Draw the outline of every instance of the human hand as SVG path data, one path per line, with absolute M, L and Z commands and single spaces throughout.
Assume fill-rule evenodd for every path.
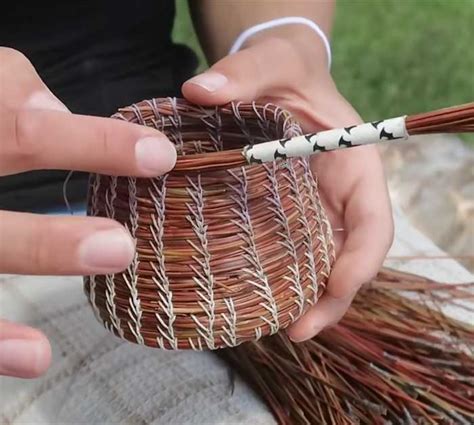
M 60 169 L 142 177 L 158 176 L 173 168 L 176 158 L 175 148 L 164 135 L 153 129 L 112 119 L 74 115 L 50 92 L 26 57 L 14 49 L 0 48 L 0 176 L 38 169 Z M 133 259 L 135 249 L 134 242 L 124 227 L 112 220 L 95 217 L 57 217 L 0 211 L 0 273 L 58 275 L 81 275 L 119 272 L 125 269 Z M 50 362 L 50 346 L 45 336 L 37 330 L 22 325 L 0 320 L 0 374 L 27 378 L 38 376 L 46 370 Z
M 311 159 L 312 168 L 318 175 L 320 196 L 333 228 L 344 230 L 334 232 L 336 247 L 336 260 L 326 290 L 316 305 L 288 329 L 289 337 L 295 341 L 302 341 L 310 338 L 325 328 L 338 322 L 348 309 L 358 289 L 378 272 L 393 239 L 393 226 L 391 208 L 382 165 L 377 149 L 371 146 L 316 155 Z M 205 105 L 223 104 L 233 100 L 271 102 L 290 110 L 301 123 L 306 132 L 342 127 L 361 123 L 361 118 L 338 91 L 327 69 L 326 53 L 320 40 L 312 31 L 303 27 L 297 30 L 293 27 L 269 31 L 251 39 L 244 49 L 219 61 L 207 71 L 185 83 L 182 89 L 184 96 L 192 102 Z

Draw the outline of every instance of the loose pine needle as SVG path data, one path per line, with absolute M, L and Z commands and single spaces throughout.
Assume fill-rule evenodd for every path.
M 459 322 L 443 314 L 441 310 L 442 305 L 457 302 L 458 308 L 465 309 L 467 318 L 472 316 L 472 310 L 462 304 L 474 298 L 473 284 L 454 285 L 438 283 L 416 276 L 386 269 L 381 271 L 371 284 L 357 296 L 350 310 L 339 324 L 305 343 L 293 344 L 283 333 L 221 352 L 222 356 L 234 366 L 257 390 L 272 410 L 280 425 L 321 424 L 474 424 L 474 327 L 472 323 Z

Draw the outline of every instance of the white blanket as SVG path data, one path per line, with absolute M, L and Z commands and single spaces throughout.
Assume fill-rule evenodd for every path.
M 121 341 L 110 334 L 95 320 L 82 291 L 82 279 L 73 277 L 25 277 L 3 276 L 0 280 L 0 299 L 1 317 L 30 324 L 42 329 L 53 342 L 53 365 L 44 377 L 32 381 L 0 378 L 0 423 L 17 424 L 113 424 L 225 425 L 232 424 L 259 425 L 275 423 L 267 408 L 241 380 L 237 379 L 232 395 L 228 368 L 211 353 L 169 352 L 139 346 Z M 452 259 L 419 260 L 393 259 L 402 256 L 444 256 L 443 252 L 411 226 L 400 212 L 395 211 L 396 239 L 385 265 L 447 282 L 464 282 L 473 280 L 473 276 Z M 473 317 L 452 308 L 447 312 L 463 320 L 473 322 Z

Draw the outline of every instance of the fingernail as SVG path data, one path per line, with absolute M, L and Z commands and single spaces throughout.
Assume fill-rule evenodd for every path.
M 133 240 L 125 229 L 118 228 L 118 229 L 105 230 L 94 233 L 83 240 L 79 246 L 79 260 L 81 265 L 90 273 L 107 273 L 120 272 L 127 268 L 133 259 L 135 252 L 135 248 Z
M 66 106 L 56 98 L 53 94 L 46 91 L 39 91 L 32 94 L 25 103 L 24 107 L 28 109 L 53 110 L 63 112 L 70 112 Z
M 226 76 L 217 72 L 213 71 L 209 71 L 194 77 L 187 81 L 188 83 L 197 85 L 209 92 L 213 92 L 219 90 L 229 82 Z
M 50 349 L 43 343 L 37 340 L 18 340 L 13 339 L 9 340 L 0 340 L 0 374 L 3 375 L 21 377 L 34 377 L 39 375 L 46 369 L 49 364 L 50 356 Z
M 138 167 L 144 172 L 153 176 L 167 173 L 175 166 L 177 155 L 175 146 L 166 138 L 149 137 L 145 137 L 138 140 L 135 146 L 135 154 Z
M 294 336 L 288 333 L 287 335 L 292 342 L 297 343 L 303 342 L 310 339 L 315 336 L 321 332 L 322 328 L 317 328 L 311 330 L 313 336 L 312 337 L 308 337 L 308 335 L 296 335 Z
M 288 335 L 290 340 L 295 343 L 299 343 L 302 342 L 306 340 L 306 338 L 296 337 L 295 337 Z

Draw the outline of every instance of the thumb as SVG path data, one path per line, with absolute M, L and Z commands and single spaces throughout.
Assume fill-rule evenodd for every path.
M 274 46 L 273 50 L 264 42 L 260 44 L 254 45 L 236 53 L 225 57 L 212 66 L 209 70 L 192 78 L 183 84 L 182 89 L 183 96 L 191 102 L 207 106 L 225 104 L 231 101 L 240 101 L 249 102 L 264 96 L 267 91 L 285 80 L 285 73 L 280 60 L 278 60 L 279 55 L 275 55 Z

